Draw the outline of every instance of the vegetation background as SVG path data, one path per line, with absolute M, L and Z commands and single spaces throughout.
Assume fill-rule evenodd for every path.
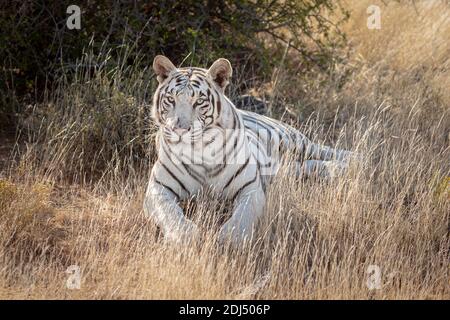
M 171 298 L 344 299 L 449 299 L 450 127 L 450 4 L 446 1 L 305 0 L 267 1 L 79 1 L 81 12 L 81 30 L 66 29 L 68 1 L 26 0 L 0 3 L 0 271 L 0 298 L 113 299 Z M 364 153 L 365 161 L 353 167 L 348 177 L 329 182 L 298 181 L 282 171 L 270 189 L 266 216 L 260 224 L 258 240 L 236 252 L 217 247 L 215 240 L 216 220 L 228 211 L 217 199 L 201 195 L 194 206 L 190 202 L 185 205 L 204 230 L 202 245 L 174 248 L 163 243 L 155 225 L 142 212 L 143 195 L 155 153 L 153 144 L 155 128 L 149 116 L 150 99 L 156 83 L 150 67 L 153 56 L 162 52 L 179 65 L 207 66 L 221 56 L 231 60 L 235 75 L 226 93 L 235 101 L 244 93 L 265 100 L 268 114 L 297 126 L 314 140 Z M 369 5 L 378 5 L 381 11 L 381 29 L 368 29 Z M 68 266 L 79 266 L 81 281 L 79 289 L 67 289 Z M 375 265 L 381 270 L 379 279 L 368 271 Z

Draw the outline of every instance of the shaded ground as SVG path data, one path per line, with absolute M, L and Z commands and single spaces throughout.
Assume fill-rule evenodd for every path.
M 13 135 L 11 134 L 4 134 L 0 133 L 0 177 L 3 175 L 5 170 L 9 167 L 11 160 L 11 153 L 14 148 L 15 143 L 15 139 Z

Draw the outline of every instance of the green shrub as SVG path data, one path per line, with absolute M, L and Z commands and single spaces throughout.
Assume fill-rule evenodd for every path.
M 0 121 L 12 121 L 19 105 L 42 99 L 47 87 L 51 87 L 52 82 L 69 69 L 73 69 L 75 62 L 81 58 L 84 49 L 94 43 L 96 53 L 109 51 L 111 59 L 104 62 L 112 68 L 118 64 L 132 66 L 139 64 L 146 67 L 150 64 L 154 55 L 162 53 L 180 64 L 185 57 L 184 64 L 205 65 L 222 55 L 232 59 L 234 64 L 260 77 L 269 74 L 288 44 L 302 55 L 306 63 L 319 64 L 329 64 L 330 52 L 343 38 L 334 36 L 337 29 L 326 18 L 328 13 L 337 9 L 332 0 L 290 0 L 282 1 L 256 0 L 219 1 L 205 0 L 105 1 L 80 1 L 76 3 L 81 9 L 81 30 L 70 30 L 65 26 L 68 15 L 66 9 L 73 1 L 14 0 L 0 3 L 0 62 L 2 70 L 0 74 Z M 121 61 L 122 44 L 130 48 L 125 61 Z M 91 66 L 93 74 L 98 66 Z M 144 57 L 138 62 L 137 56 Z

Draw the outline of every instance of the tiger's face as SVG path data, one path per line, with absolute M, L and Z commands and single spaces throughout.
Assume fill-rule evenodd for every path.
M 162 130 L 163 137 L 172 144 L 181 142 L 190 143 L 201 139 L 205 130 L 209 127 L 216 125 L 222 114 L 223 98 L 223 92 L 231 76 L 232 70 L 229 61 L 225 59 L 218 59 L 208 70 L 199 68 L 176 68 L 169 59 L 163 56 L 156 56 L 153 65 L 159 84 L 154 96 L 152 113 L 153 118 Z

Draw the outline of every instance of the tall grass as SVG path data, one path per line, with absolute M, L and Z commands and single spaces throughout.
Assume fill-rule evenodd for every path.
M 154 129 L 147 117 L 146 102 L 152 90 L 146 71 L 114 69 L 118 76 L 108 77 L 100 71 L 93 77 L 79 65 L 76 74 L 84 77 L 62 82 L 56 95 L 48 98 L 47 109 L 31 108 L 29 117 L 22 123 L 33 138 L 25 146 L 16 150 L 15 160 L 0 182 L 0 298 L 107 299 L 177 298 L 310 299 L 322 298 L 381 299 L 448 299 L 450 295 L 448 284 L 450 191 L 448 186 L 450 166 L 448 93 L 440 85 L 449 79 L 447 54 L 431 55 L 438 61 L 430 62 L 430 48 L 421 50 L 431 38 L 440 44 L 440 52 L 448 52 L 449 44 L 440 40 L 450 23 L 439 15 L 448 8 L 440 2 L 418 2 L 424 36 L 409 42 L 405 39 L 417 33 L 415 8 L 407 3 L 380 5 L 383 11 L 382 30 L 374 35 L 365 30 L 365 9 L 370 1 L 349 1 L 355 11 L 346 31 L 353 45 L 353 52 L 346 64 L 332 74 L 319 74 L 296 78 L 296 70 L 280 70 L 275 85 L 271 83 L 274 105 L 283 106 L 278 113 L 284 120 L 295 122 L 311 138 L 358 151 L 364 155 L 364 161 L 353 165 L 347 176 L 329 181 L 299 180 L 289 174 L 288 165 L 276 177 L 268 192 L 267 211 L 259 226 L 255 241 L 238 250 L 218 246 L 214 236 L 218 224 L 229 212 L 227 205 L 206 195 L 184 205 L 202 230 L 202 242 L 176 247 L 164 243 L 157 228 L 142 212 L 143 197 L 153 156 L 152 137 Z M 66 268 L 78 265 L 81 271 L 81 289 L 68 289 Z M 368 287 L 370 265 L 380 267 L 380 283 L 374 288 Z M 87 54 L 85 59 L 103 60 L 107 57 Z M 403 22 L 398 25 L 396 17 L 402 16 Z M 45 119 L 36 112 L 45 112 Z

